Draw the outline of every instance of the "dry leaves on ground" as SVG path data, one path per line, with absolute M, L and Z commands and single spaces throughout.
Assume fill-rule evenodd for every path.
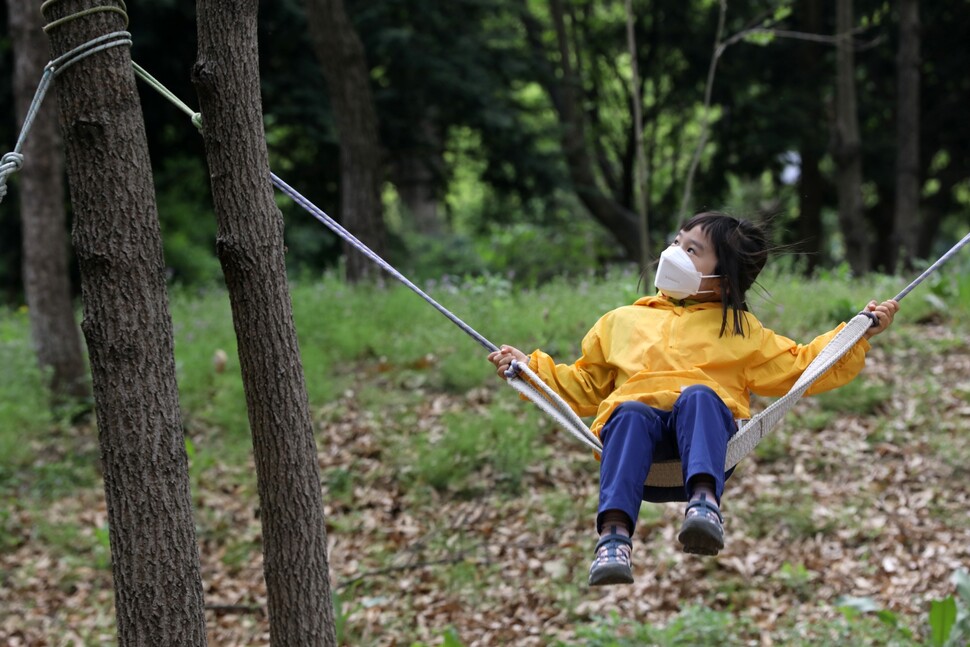
M 675 538 L 682 512 L 679 505 L 645 506 L 634 548 L 635 585 L 591 590 L 584 581 L 595 538 L 592 527 L 597 495 L 597 464 L 587 451 L 539 417 L 514 414 L 537 427 L 542 447 L 515 489 L 492 464 L 477 465 L 460 489 L 423 486 L 403 456 L 419 437 L 432 444 L 444 436 L 449 415 L 486 417 L 494 407 L 527 408 L 497 383 L 459 396 L 419 391 L 386 408 L 362 409 L 354 391 L 320 409 L 319 457 L 327 509 L 331 576 L 346 645 L 438 644 L 449 627 L 464 645 L 516 645 L 579 644 L 577 630 L 616 615 L 636 622 L 664 625 L 690 604 L 731 611 L 739 618 L 738 637 L 748 644 L 775 645 L 794 624 L 806 635 L 837 618 L 836 600 L 841 596 L 869 597 L 918 633 L 923 632 L 929 602 L 952 594 L 951 573 L 970 564 L 970 467 L 970 347 L 944 330 L 926 327 L 926 339 L 950 343 L 947 353 L 873 350 L 864 378 L 892 393 L 872 414 L 838 413 L 816 432 L 802 424 L 821 412 L 814 398 L 799 404 L 766 449 L 746 459 L 731 480 L 723 501 L 728 546 L 716 559 L 681 554 Z M 109 644 L 114 630 L 110 571 L 92 564 L 92 551 L 76 555 L 43 542 L 30 529 L 68 521 L 80 529 L 79 545 L 96 547 L 106 519 L 100 491 L 89 487 L 45 510 L 15 510 L 16 524 L 25 534 L 13 549 L 1 552 L 0 642 L 7 645 Z M 248 466 L 218 465 L 199 480 L 196 494 L 210 645 L 269 645 L 254 478 Z

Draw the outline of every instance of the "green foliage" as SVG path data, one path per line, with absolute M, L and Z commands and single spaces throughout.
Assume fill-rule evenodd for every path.
M 660 647 L 717 647 L 748 644 L 740 637 L 747 628 L 746 621 L 728 612 L 716 611 L 706 607 L 693 605 L 685 608 L 665 627 L 656 627 L 621 618 L 615 613 L 577 630 L 577 638 L 582 640 L 573 644 L 591 647 L 638 647 L 644 645 Z M 567 643 L 559 642 L 560 647 L 564 647 Z
M 488 470 L 507 491 L 514 493 L 520 492 L 524 470 L 536 460 L 536 447 L 537 425 L 499 406 L 491 406 L 485 415 L 469 415 L 467 411 L 443 417 L 444 429 L 440 438 L 433 440 L 423 436 L 412 440 L 417 449 L 412 469 L 413 477 L 439 490 L 449 489 L 460 494 L 473 492 L 483 470 Z
M 794 539 L 799 539 L 811 537 L 820 532 L 824 532 L 829 529 L 828 524 L 818 524 L 814 517 L 815 503 L 810 495 L 796 491 L 774 492 L 769 496 L 759 497 L 750 513 L 746 530 L 750 535 L 757 537 L 776 536 L 780 533 L 785 533 Z
M 160 185 L 166 189 L 157 193 L 157 201 L 164 248 L 164 256 L 172 281 L 182 284 L 202 287 L 219 284 L 222 280 L 221 266 L 215 254 L 216 222 L 209 196 L 205 166 L 202 158 L 180 156 L 166 159 L 155 172 Z
M 487 266 L 496 272 L 514 277 L 518 285 L 533 286 L 563 275 L 574 276 L 586 274 L 596 269 L 599 258 L 606 254 L 606 243 L 596 230 L 589 227 L 564 227 L 560 226 L 542 227 L 524 223 L 520 223 L 507 227 L 490 227 L 487 237 L 479 242 L 478 251 Z
M 49 406 L 45 377 L 38 366 L 31 341 L 27 308 L 16 311 L 0 309 L 0 364 L 6 369 L 0 372 L 0 429 L 10 430 L 9 434 L 0 434 L 0 455 L 6 456 L 13 462 L 22 462 L 29 454 L 29 443 L 24 441 L 46 431 L 53 422 Z
M 970 643 L 970 574 L 965 570 L 961 569 L 954 572 L 952 579 L 957 592 L 957 596 L 950 596 L 942 600 L 932 600 L 928 620 L 929 624 L 930 644 L 936 647 L 963 647 Z
M 956 622 L 957 612 L 957 606 L 956 601 L 953 597 L 949 597 L 943 600 L 935 600 L 931 601 L 929 620 L 930 628 L 930 644 L 936 647 L 942 647 L 946 644 Z
M 887 384 L 871 380 L 864 376 L 859 376 L 847 385 L 815 396 L 823 412 L 840 413 L 859 415 L 870 415 L 884 408 L 894 396 L 893 387 Z
M 497 495 L 513 495 L 521 491 L 529 466 L 548 461 L 550 449 L 539 439 L 548 429 L 539 415 L 518 401 L 475 402 L 437 418 L 429 429 L 417 431 L 418 405 L 439 390 L 467 391 L 495 377 L 481 349 L 408 289 L 401 287 L 347 286 L 330 273 L 314 281 L 307 275 L 293 283 L 291 295 L 314 416 L 343 395 L 343 384 L 355 371 L 367 386 L 356 393 L 354 406 L 385 421 L 397 419 L 386 411 L 403 413 L 382 438 L 390 443 L 380 455 L 398 485 L 416 495 L 471 497 L 483 495 L 479 483 L 499 484 Z M 26 540 L 17 511 L 72 495 L 77 487 L 92 485 L 98 478 L 94 448 L 54 454 L 48 448 L 60 443 L 57 421 L 38 416 L 46 399 L 40 377 L 25 379 L 33 368 L 25 312 L 4 311 L 0 317 L 0 351 L 8 369 L 0 379 L 0 468 L 0 491 L 15 493 L 0 500 L 0 550 L 14 550 Z M 223 290 L 198 291 L 183 286 L 172 291 L 176 359 L 189 460 L 195 485 L 221 463 L 248 464 L 251 448 L 228 300 Z M 630 270 L 618 269 L 605 276 L 560 277 L 537 288 L 520 289 L 505 277 L 487 274 L 468 279 L 450 278 L 424 285 L 440 301 L 488 335 L 528 350 L 539 345 L 566 362 L 575 358 L 581 336 L 602 312 L 637 298 L 637 276 Z M 612 618 L 584 626 L 576 644 L 609 645 L 742 644 L 754 631 L 737 611 L 688 607 L 664 628 Z M 822 293 L 856 303 L 890 279 L 874 277 L 855 283 L 832 274 L 807 285 L 781 271 L 767 277 L 780 305 L 801 305 L 814 294 L 818 307 L 768 312 L 808 336 L 831 324 Z M 848 603 L 841 618 L 813 628 L 811 641 L 797 624 L 775 632 L 781 645 L 911 645 L 916 643 L 900 619 L 888 612 L 864 611 Z M 786 488 L 755 500 L 744 531 L 755 538 L 781 533 L 796 540 L 829 531 L 829 525 L 814 518 L 815 503 L 809 495 Z M 64 552 L 78 546 L 83 559 L 107 567 L 106 530 L 51 523 L 37 531 L 38 541 Z M 222 562 L 231 570 L 239 567 L 259 548 L 249 537 L 231 537 L 232 525 L 212 511 L 200 515 L 200 537 L 226 547 Z M 878 413 L 889 394 L 881 382 L 861 379 L 842 397 L 818 402 L 818 411 Z M 328 500 L 352 510 L 356 489 L 375 477 L 349 463 L 323 471 Z M 970 594 L 958 587 L 958 596 L 927 611 L 938 635 L 965 635 Z M 772 578 L 782 590 L 806 602 L 812 599 L 816 574 L 794 560 L 783 565 Z M 550 492 L 543 496 L 550 519 L 565 521 L 575 515 L 575 504 L 566 493 Z M 450 570 L 447 585 L 464 592 L 478 586 L 476 568 L 461 564 Z M 772 435 L 759 451 L 769 458 L 785 456 L 785 441 Z M 959 302 L 945 313 L 947 325 L 962 326 L 970 315 Z M 723 590 L 730 605 L 743 604 L 744 590 Z M 220 373 L 212 361 L 217 350 L 225 350 L 226 366 Z M 358 519 L 350 513 L 337 522 L 350 533 Z M 43 450 L 27 442 L 17 425 L 26 425 Z M 916 343 L 918 336 L 900 331 L 900 343 Z M 649 508 L 642 521 L 648 525 L 660 508 Z
M 109 569 L 111 561 L 107 527 L 89 529 L 72 522 L 58 523 L 52 523 L 40 520 L 32 530 L 35 539 L 38 543 L 46 546 L 58 553 L 68 555 L 70 560 L 76 560 L 81 564 L 103 570 Z
M 776 576 L 783 586 L 791 590 L 803 601 L 809 600 L 813 592 L 813 587 L 812 582 L 816 579 L 817 575 L 813 572 L 809 570 L 801 563 L 795 564 L 785 562 Z

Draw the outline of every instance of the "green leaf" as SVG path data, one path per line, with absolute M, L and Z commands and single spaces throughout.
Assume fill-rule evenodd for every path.
M 743 41 L 749 44 L 760 46 L 766 46 L 772 43 L 775 39 L 774 33 L 767 31 L 757 30 L 759 31 L 753 31 L 745 35 Z
M 443 635 L 443 641 L 440 647 L 464 647 L 462 642 L 458 637 L 454 629 L 449 628 Z
M 780 22 L 788 18 L 792 15 L 793 10 L 791 5 L 786 4 L 780 6 L 775 9 L 773 16 L 773 21 L 776 23 Z
M 931 632 L 930 639 L 930 644 L 937 647 L 943 647 L 956 620 L 957 610 L 955 598 L 951 596 L 943 600 L 935 600 L 931 602 L 929 618 Z

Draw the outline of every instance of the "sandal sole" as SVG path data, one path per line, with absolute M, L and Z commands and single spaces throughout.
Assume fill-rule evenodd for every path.
M 716 556 L 724 546 L 723 537 L 723 530 L 713 523 L 700 518 L 688 518 L 683 523 L 678 539 L 681 544 L 685 553 Z
M 632 584 L 634 581 L 631 567 L 620 564 L 609 564 L 598 567 L 590 573 L 588 586 L 597 586 L 619 584 Z

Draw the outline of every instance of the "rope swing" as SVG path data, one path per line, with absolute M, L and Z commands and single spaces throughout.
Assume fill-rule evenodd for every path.
M 739 421 L 739 429 L 728 443 L 725 470 L 734 467 L 764 439 L 814 382 L 848 352 L 875 322 L 874 316 L 867 312 L 862 312 L 849 321 L 822 350 L 805 370 L 788 393 L 751 418 Z M 431 297 L 332 218 L 272 172 L 269 177 L 273 185 L 346 242 L 423 299 L 488 351 L 497 351 L 498 347 Z M 506 378 L 508 384 L 548 415 L 563 429 L 580 442 L 597 453 L 602 452 L 602 444 L 585 423 L 565 402 L 526 365 L 513 361 Z M 96 38 L 50 62 L 46 67 L 14 150 L 0 158 L 0 202 L 6 192 L 6 178 L 23 166 L 22 145 L 52 79 L 73 63 L 104 49 L 122 45 L 131 45 L 131 35 L 124 30 Z M 680 460 L 653 463 L 645 485 L 663 487 L 674 487 L 684 485 Z M 194 111 L 138 65 L 133 63 L 134 73 L 189 116 L 196 128 L 202 129 L 201 114 Z M 970 242 L 969 233 L 894 298 L 899 301 Z

